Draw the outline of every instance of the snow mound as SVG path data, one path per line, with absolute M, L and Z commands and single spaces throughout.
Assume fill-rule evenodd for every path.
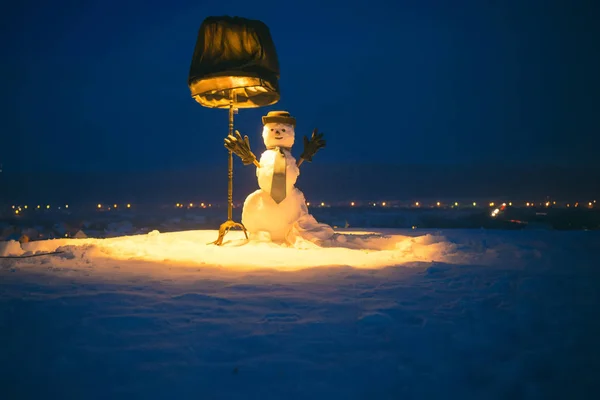
M 412 236 L 395 231 L 391 233 L 341 230 L 320 246 L 310 242 L 298 243 L 293 247 L 262 241 L 247 241 L 241 231 L 230 231 L 223 246 L 211 245 L 218 235 L 217 230 L 203 230 L 163 233 L 156 230 L 144 235 L 123 236 L 101 239 L 88 238 L 74 239 L 56 239 L 19 244 L 14 241 L 3 243 L 3 253 L 17 255 L 60 251 L 62 260 L 76 259 L 80 262 L 93 261 L 95 265 L 104 260 L 132 260 L 159 263 L 163 266 L 207 266 L 231 269 L 262 269 L 293 270 L 329 266 L 348 266 L 356 268 L 377 268 L 419 261 L 429 262 L 436 261 L 453 263 L 453 258 L 461 258 L 456 245 L 442 236 L 430 233 L 419 236 L 413 231 L 408 231 Z

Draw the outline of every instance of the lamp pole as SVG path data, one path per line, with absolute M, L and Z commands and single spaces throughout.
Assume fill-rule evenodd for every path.
M 247 231 L 242 223 L 234 222 L 232 213 L 233 209 L 233 154 L 231 150 L 228 150 L 228 219 L 220 226 L 218 238 L 212 243 L 220 246 L 223 242 L 224 237 L 231 228 L 238 228 L 242 229 L 245 235 L 246 239 L 248 239 Z M 234 125 L 235 100 L 235 89 L 230 89 L 229 108 L 229 135 L 233 135 Z

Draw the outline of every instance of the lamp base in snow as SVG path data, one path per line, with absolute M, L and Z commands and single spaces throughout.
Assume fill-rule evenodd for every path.
M 222 245 L 224 237 L 228 233 L 230 229 L 235 228 L 241 228 L 243 231 L 245 235 L 246 239 L 248 239 L 248 235 L 246 229 L 243 224 L 239 223 L 236 222 L 230 219 L 220 225 L 219 234 L 217 240 L 211 243 L 217 245 Z

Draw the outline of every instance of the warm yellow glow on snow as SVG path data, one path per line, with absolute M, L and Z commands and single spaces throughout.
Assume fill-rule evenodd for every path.
M 155 270 L 167 273 L 170 266 L 187 267 L 192 271 L 205 267 L 232 270 L 242 270 L 267 268 L 288 271 L 308 268 L 336 266 L 349 266 L 357 268 L 381 268 L 402 263 L 419 261 L 428 262 L 435 260 L 452 263 L 452 257 L 447 255 L 456 251 L 455 245 L 447 241 L 443 237 L 424 234 L 418 237 L 410 230 L 411 236 L 375 232 L 342 230 L 337 240 L 331 242 L 325 247 L 319 247 L 309 242 L 296 247 L 288 247 L 269 242 L 247 242 L 242 231 L 230 231 L 223 246 L 217 246 L 210 244 L 219 233 L 215 230 L 208 230 L 161 233 L 154 231 L 145 235 L 126 236 L 104 239 L 59 239 L 31 242 L 22 245 L 24 251 L 54 251 L 58 249 L 82 254 L 99 264 L 107 264 L 105 260 L 122 260 L 151 262 Z M 119 263 L 110 262 L 111 268 Z

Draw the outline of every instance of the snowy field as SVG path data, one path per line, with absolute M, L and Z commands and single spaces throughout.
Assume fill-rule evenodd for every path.
M 205 244 L 216 238 L 216 230 L 197 230 L 95 239 L 61 239 L 0 243 L 0 255 L 26 256 L 41 252 L 61 252 L 50 256 L 0 259 L 0 376 L 3 399 L 447 399 L 599 399 L 600 343 L 600 231 L 361 229 L 339 229 L 334 241 L 321 248 L 284 248 L 268 243 L 245 243 L 241 232 L 231 232 L 223 248 Z

